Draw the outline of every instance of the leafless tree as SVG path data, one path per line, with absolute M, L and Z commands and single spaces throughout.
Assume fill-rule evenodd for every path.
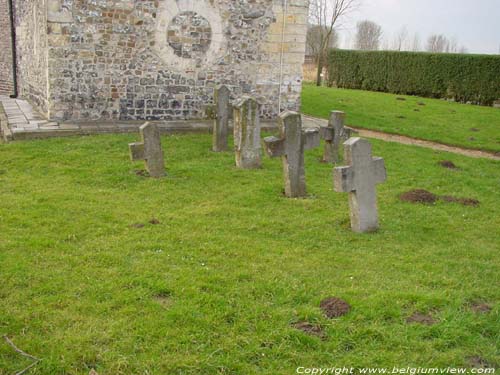
M 314 25 L 308 27 L 307 35 L 306 40 L 306 56 L 314 56 L 314 61 L 317 63 L 319 56 L 319 49 L 321 40 L 321 36 L 325 34 L 326 31 L 318 26 Z M 332 32 L 329 43 L 327 47 L 329 49 L 334 48 L 338 48 L 339 44 L 339 35 L 334 28 Z
M 411 50 L 414 52 L 420 51 L 421 47 L 420 41 L 420 37 L 417 32 L 416 34 L 415 32 L 413 39 L 411 47 Z
M 318 59 L 317 64 L 317 78 L 316 82 L 319 87 L 322 82 L 322 73 L 328 49 L 330 45 L 332 36 L 335 28 L 339 29 L 341 20 L 347 15 L 356 9 L 359 5 L 359 0 L 310 0 L 310 25 L 319 27 L 320 33 L 317 42 Z
M 398 51 L 402 51 L 402 50 L 406 49 L 406 44 L 409 36 L 407 27 L 403 26 L 397 33 L 394 40 L 394 49 Z
M 374 22 L 368 20 L 364 20 L 357 24 L 356 43 L 356 49 L 361 50 L 379 50 L 382 34 L 382 29 L 379 25 Z
M 439 53 L 443 53 L 449 50 L 449 41 L 444 35 L 440 35 L 434 34 L 429 37 L 427 41 L 427 45 L 426 49 L 428 52 Z

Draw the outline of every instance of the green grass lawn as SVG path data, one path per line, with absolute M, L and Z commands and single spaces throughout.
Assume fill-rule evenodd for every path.
M 169 177 L 157 180 L 137 176 L 133 171 L 144 166 L 128 161 L 127 144 L 137 138 L 131 135 L 101 136 L 46 140 L 0 145 L 0 335 L 8 335 L 22 350 L 43 359 L 30 374 L 88 374 L 93 367 L 100 375 L 135 374 L 294 374 L 297 366 L 425 366 L 470 366 L 472 357 L 479 357 L 491 366 L 500 365 L 500 242 L 500 164 L 374 140 L 374 154 L 386 159 L 389 181 L 379 187 L 381 231 L 365 236 L 350 232 L 347 195 L 332 192 L 332 167 L 318 162 L 322 150 L 312 150 L 305 155 L 310 199 L 294 200 L 283 198 L 281 160 L 266 158 L 262 170 L 246 171 L 235 169 L 232 153 L 210 153 L 211 139 L 207 134 L 163 137 Z M 466 207 L 456 204 L 418 205 L 400 202 L 397 195 L 413 188 L 481 200 L 480 207 Z M 330 296 L 342 297 L 352 305 L 352 312 L 341 318 L 329 321 L 319 309 L 320 300 Z M 0 375 L 13 374 L 31 363 L 0 341 Z M 301 320 L 322 326 L 325 339 L 306 335 L 291 326 Z M 406 318 L 416 312 L 433 315 L 436 325 L 406 324 Z M 493 307 L 489 313 L 474 313 L 469 306 L 483 302 Z M 452 160 L 460 169 L 450 171 L 437 164 L 442 160 Z M 161 223 L 154 225 L 148 222 L 155 217 Z
M 408 136 L 421 139 L 433 141 L 450 145 L 496 152 L 500 152 L 500 110 L 495 108 L 454 103 L 441 100 L 356 90 L 337 89 L 304 85 L 302 103 L 302 111 L 307 114 L 327 118 L 331 110 L 341 110 L 347 112 L 347 123 L 352 126 Z M 396 98 L 404 98 L 404 101 Z

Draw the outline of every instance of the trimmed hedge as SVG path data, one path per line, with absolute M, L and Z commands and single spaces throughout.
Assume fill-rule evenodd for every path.
M 367 51 L 331 50 L 329 54 L 329 70 L 328 85 L 342 88 L 357 89 L 412 95 L 435 98 L 444 98 L 453 99 L 459 102 L 469 102 L 485 105 L 492 105 L 495 100 L 500 99 L 500 55 L 444 54 L 385 51 Z

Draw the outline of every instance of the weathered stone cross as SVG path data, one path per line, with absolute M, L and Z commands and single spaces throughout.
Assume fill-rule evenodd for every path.
M 260 107 L 257 101 L 253 98 L 248 96 L 244 96 L 237 101 L 233 106 L 235 154 L 236 162 L 237 167 L 245 169 L 255 169 L 261 167 L 261 145 L 260 136 L 261 132 L 260 119 Z
M 379 228 L 378 218 L 376 192 L 376 185 L 385 182 L 387 178 L 384 160 L 381 158 L 373 158 L 371 144 L 366 140 L 359 138 L 352 138 L 344 143 L 344 147 L 345 159 L 349 166 L 334 168 L 334 189 L 338 192 L 349 192 L 349 196 L 351 223 L 352 230 L 356 232 L 370 232 L 375 231 Z
M 213 151 L 218 152 L 228 151 L 228 132 L 229 124 L 230 106 L 230 91 L 228 87 L 224 85 L 219 85 L 215 90 L 216 118 L 214 121 L 213 136 Z
M 325 146 L 323 158 L 323 161 L 329 163 L 336 163 L 340 161 L 339 154 L 340 145 L 342 140 L 346 141 L 350 137 L 351 131 L 344 127 L 345 117 L 345 113 L 341 111 L 331 111 L 328 126 L 320 128 L 320 132 L 321 138 L 325 140 Z
M 130 155 L 132 161 L 145 160 L 146 168 L 150 175 L 150 176 L 156 178 L 165 176 L 165 170 L 164 159 L 161 142 L 160 132 L 156 124 L 146 123 L 140 127 L 142 142 L 129 144 Z
M 315 129 L 302 130 L 302 123 L 300 113 L 286 111 L 280 115 L 280 138 L 274 137 L 268 137 L 264 139 L 266 153 L 272 157 L 282 156 L 285 186 L 285 193 L 288 198 L 307 197 L 305 176 L 304 157 L 304 151 L 312 148 L 319 147 L 320 143 L 319 131 Z

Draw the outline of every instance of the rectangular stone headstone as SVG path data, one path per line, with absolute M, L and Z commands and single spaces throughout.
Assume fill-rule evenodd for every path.
M 352 230 L 356 232 L 372 232 L 377 230 L 379 226 L 376 191 L 376 185 L 385 182 L 387 177 L 384 160 L 381 158 L 373 158 L 371 144 L 366 140 L 359 138 L 352 138 L 344 143 L 345 160 L 349 166 L 340 167 L 334 168 L 334 188 L 336 192 L 349 192 L 349 197 L 351 224 Z
M 214 98 L 216 107 L 216 119 L 214 120 L 213 139 L 213 151 L 218 152 L 228 151 L 228 135 L 230 111 L 231 106 L 230 101 L 230 91 L 226 85 L 219 85 L 215 90 L 215 94 Z
M 156 124 L 146 123 L 140 127 L 140 131 L 142 142 L 133 143 L 129 144 L 130 155 L 132 161 L 144 160 L 145 162 L 146 168 L 151 177 L 159 178 L 165 176 L 165 170 L 164 157 L 162 149 L 160 132 Z
M 267 154 L 272 157 L 282 157 L 284 175 L 285 191 L 286 196 L 292 198 L 306 197 L 307 193 L 305 177 L 304 151 L 312 148 L 319 147 L 320 143 L 319 131 L 315 129 L 302 130 L 301 115 L 295 112 L 285 112 L 280 115 L 280 137 L 268 137 L 264 139 L 265 149 Z
M 261 167 L 261 148 L 260 137 L 261 133 L 260 116 L 260 107 L 257 101 L 253 98 L 245 95 L 234 104 L 234 132 L 235 154 L 236 163 L 237 167 L 245 169 L 255 169 Z

